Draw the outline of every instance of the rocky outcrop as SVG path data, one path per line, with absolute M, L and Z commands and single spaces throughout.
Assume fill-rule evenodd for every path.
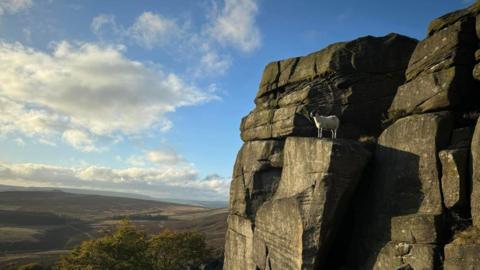
M 460 148 L 458 149 L 449 149 L 440 151 L 439 156 L 441 161 L 442 169 L 441 188 L 442 186 L 443 200 L 444 204 L 447 209 L 464 208 L 468 206 L 468 193 L 467 172 L 469 151 L 468 148 Z
M 306 56 L 272 62 L 266 66 L 255 100 L 256 107 L 241 122 L 241 136 L 244 143 L 237 157 L 231 184 L 229 226 L 226 237 L 224 269 L 246 270 L 309 269 L 347 270 L 396 269 L 478 269 L 480 234 L 475 226 L 480 227 L 480 119 L 479 68 L 476 63 L 480 60 L 480 4 L 475 4 L 466 9 L 450 13 L 435 20 L 430 24 L 427 37 L 420 42 L 397 34 L 390 34 L 384 37 L 364 37 L 352 41 L 333 44 L 324 49 Z M 316 111 L 324 115 L 334 114 L 340 118 L 339 139 L 319 139 L 310 113 Z
M 267 65 L 255 100 L 256 108 L 241 121 L 241 136 L 245 142 L 238 154 L 231 185 L 229 227 L 226 238 L 224 269 L 313 269 L 324 263 L 331 244 L 352 196 L 370 154 L 358 142 L 346 140 L 320 140 L 316 138 L 304 138 L 292 136 L 316 137 L 317 132 L 309 113 L 316 110 L 322 113 L 338 115 L 343 122 L 338 135 L 349 138 L 380 134 L 381 122 L 398 86 L 404 82 L 404 72 L 411 54 L 416 44 L 416 40 L 396 34 L 391 34 L 384 37 L 365 37 L 353 41 L 334 44 L 318 52 L 305 56 L 274 62 Z M 394 61 L 383 61 L 387 57 Z
M 443 201 L 440 185 L 440 173 L 437 152 L 448 144 L 453 120 L 448 112 L 408 116 L 399 120 L 385 130 L 379 138 L 373 161 L 370 186 L 363 197 L 365 201 L 357 207 L 356 230 L 353 242 L 354 247 L 351 256 L 356 265 L 361 265 L 365 269 L 391 269 L 384 265 L 399 267 L 405 262 L 401 256 L 413 256 L 414 252 L 421 250 L 425 254 L 429 254 L 433 256 L 422 258 L 430 262 L 436 262 L 436 245 L 439 241 L 442 230 Z M 404 245 L 414 247 L 404 254 L 396 249 L 402 249 Z
M 314 138 L 305 138 L 291 137 L 286 140 L 284 152 L 284 158 L 285 162 L 280 183 L 272 201 L 266 203 L 259 209 L 255 223 L 254 242 L 254 253 L 257 254 L 255 262 L 259 269 L 314 269 L 324 264 L 329 247 L 346 211 L 348 203 L 361 177 L 364 168 L 371 154 L 358 143 L 344 140 L 337 140 L 333 141 Z
M 480 269 L 480 229 L 475 227 L 471 227 L 461 232 L 456 234 L 453 241 L 445 246 L 444 251 L 445 260 L 444 261 L 444 270 L 458 270 L 469 269 L 476 270 Z
M 283 141 L 267 140 L 263 141 L 254 141 L 245 143 L 242 147 L 238 154 L 233 173 L 233 178 L 231 183 L 230 202 L 230 212 L 233 214 L 254 219 L 255 214 L 259 207 L 274 194 L 281 176 L 283 160 Z
M 256 268 L 253 262 L 253 224 L 249 219 L 234 214 L 230 214 L 227 221 L 228 227 L 225 240 L 224 263 L 224 269 L 233 270 L 251 270 Z
M 445 245 L 445 257 L 444 270 L 476 270 L 480 269 L 480 244 L 452 244 Z
M 474 80 L 471 74 L 475 62 L 474 55 L 477 48 L 477 38 L 475 34 L 475 18 L 471 16 L 466 16 L 467 11 L 463 11 L 458 14 L 454 14 L 434 21 L 430 27 L 430 36 L 419 43 L 412 55 L 406 73 L 407 82 L 399 88 L 398 92 L 389 109 L 389 115 L 394 118 L 414 113 L 421 113 L 449 109 L 456 109 L 460 107 L 466 107 L 474 93 Z M 452 21 L 455 18 L 461 18 L 456 21 Z
M 478 119 L 472 140 L 471 147 L 472 169 L 472 190 L 470 199 L 471 203 L 471 212 L 473 223 L 476 226 L 480 227 L 480 118 Z
M 266 66 L 255 101 L 257 107 L 241 121 L 241 136 L 244 141 L 275 138 L 283 138 L 287 136 L 316 136 L 316 130 L 308 115 L 310 111 L 317 110 L 326 115 L 335 114 L 341 119 L 342 124 L 338 134 L 345 138 L 357 138 L 363 135 L 378 135 L 381 130 L 381 121 L 389 106 L 398 86 L 404 82 L 404 70 L 407 66 L 410 55 L 416 44 L 416 40 L 396 34 L 392 34 L 379 38 L 368 36 L 352 41 L 333 44 L 322 50 L 303 57 L 292 58 L 271 63 Z

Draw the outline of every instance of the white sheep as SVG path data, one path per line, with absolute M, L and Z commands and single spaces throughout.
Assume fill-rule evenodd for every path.
M 314 120 L 316 126 L 318 130 L 318 137 L 322 139 L 322 133 L 323 129 L 327 129 L 331 130 L 332 135 L 332 139 L 337 137 L 336 136 L 338 127 L 339 129 L 340 122 L 339 118 L 335 115 L 323 116 L 321 115 L 317 112 L 313 113 L 314 112 L 310 113 L 310 115 Z

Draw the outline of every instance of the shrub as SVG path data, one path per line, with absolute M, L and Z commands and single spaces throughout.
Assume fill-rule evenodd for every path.
M 204 235 L 198 232 L 184 232 L 178 233 L 170 231 L 165 231 L 153 237 L 149 243 L 149 255 L 153 263 L 154 269 L 163 270 L 177 270 L 184 269 L 189 265 L 194 266 L 199 265 L 207 259 L 211 254 L 211 253 L 206 244 Z
M 190 265 L 196 266 L 205 261 L 210 255 L 210 251 L 207 247 L 204 235 L 197 232 L 180 232 L 166 231 L 154 236 L 150 238 L 142 231 L 137 231 L 129 222 L 125 221 L 111 234 L 97 239 L 84 241 L 81 245 L 72 250 L 71 253 L 61 258 L 57 266 L 59 270 L 133 270 L 137 269 L 146 270 L 171 270 L 184 269 Z
M 49 269 L 45 267 L 38 263 L 32 263 L 24 265 L 18 267 L 17 270 L 45 270 Z

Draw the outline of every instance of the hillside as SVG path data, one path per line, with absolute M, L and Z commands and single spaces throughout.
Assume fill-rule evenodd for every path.
M 156 233 L 164 229 L 179 230 L 198 230 L 206 234 L 208 244 L 217 249 L 223 249 L 224 235 L 226 228 L 226 209 L 211 209 L 203 207 L 139 199 L 94 195 L 76 194 L 59 191 L 5 191 L 0 193 L 0 267 L 14 263 L 34 261 L 39 259 L 48 261 L 52 261 L 61 254 L 86 239 L 99 236 L 113 228 L 121 220 L 128 219 L 137 227 L 151 233 Z

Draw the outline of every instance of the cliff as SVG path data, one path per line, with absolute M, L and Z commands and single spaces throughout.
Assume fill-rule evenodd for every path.
M 419 41 L 397 34 L 380 37 L 367 36 L 352 41 L 333 44 L 315 53 L 270 63 L 266 66 L 255 100 L 256 107 L 241 121 L 241 138 L 245 142 L 238 154 L 231 185 L 228 230 L 226 236 L 224 270 L 350 269 L 480 269 L 480 192 L 480 123 L 477 119 L 480 111 L 480 46 L 480 8 L 476 5 L 448 14 L 432 21 L 425 40 Z M 317 129 L 309 114 L 315 111 L 327 115 L 335 115 L 340 118 L 339 139 L 330 139 L 327 131 L 322 138 L 317 138 Z

